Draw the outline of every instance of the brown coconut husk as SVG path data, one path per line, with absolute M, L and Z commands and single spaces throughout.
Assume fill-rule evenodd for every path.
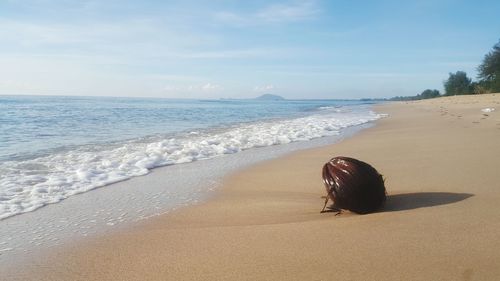
M 352 158 L 339 156 L 333 158 L 323 166 L 322 175 L 327 193 L 324 206 L 321 212 L 325 212 L 326 206 L 329 200 L 333 200 L 333 205 L 328 209 L 331 211 L 337 211 L 339 214 L 341 210 L 348 210 L 360 214 L 365 214 L 377 211 L 382 207 L 386 199 L 386 191 L 383 176 L 377 172 L 377 170 L 370 165 L 362 161 Z

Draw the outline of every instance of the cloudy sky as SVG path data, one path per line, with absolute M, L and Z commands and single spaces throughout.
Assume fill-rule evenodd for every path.
M 463 1 L 441 0 L 403 1 L 354 1 L 328 0 L 234 1 L 214 0 L 210 1 L 54 0 L 0 0 L 0 94 L 17 94 L 199 98 L 245 98 L 267 93 L 278 94 L 288 98 L 341 98 L 386 97 L 417 94 L 428 88 L 440 89 L 449 72 L 463 70 L 475 79 L 477 66 L 485 55 L 500 38 L 500 1 Z

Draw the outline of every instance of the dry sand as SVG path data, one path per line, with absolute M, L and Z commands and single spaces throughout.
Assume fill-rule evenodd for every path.
M 8 279 L 67 280 L 498 280 L 500 276 L 500 94 L 452 97 L 415 102 L 386 104 L 377 107 L 377 111 L 390 114 L 374 127 L 340 143 L 325 147 L 303 151 L 257 165 L 228 177 L 218 195 L 213 200 L 132 227 L 126 231 L 77 244 L 57 252 L 19 272 L 3 275 Z M 321 213 L 323 189 L 320 173 L 322 165 L 330 158 L 339 155 L 350 156 L 369 162 L 385 176 L 389 196 L 384 211 L 368 215 Z M 480 109 L 493 106 L 497 111 L 484 114 Z

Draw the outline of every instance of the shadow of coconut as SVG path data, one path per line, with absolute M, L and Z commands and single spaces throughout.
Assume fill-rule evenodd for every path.
M 474 194 L 464 193 L 436 192 L 421 192 L 419 193 L 408 193 L 404 194 L 388 195 L 385 206 L 381 212 L 388 212 L 409 210 L 428 207 L 450 204 L 465 200 L 475 195 Z

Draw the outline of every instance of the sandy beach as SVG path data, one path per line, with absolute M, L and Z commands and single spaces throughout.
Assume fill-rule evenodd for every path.
M 84 241 L 55 251 L 37 262 L 8 272 L 0 279 L 9 280 L 497 280 L 500 275 L 500 108 L 500 93 L 487 95 L 446 97 L 422 101 L 377 105 L 376 111 L 390 115 L 378 121 L 375 127 L 365 130 L 353 137 L 329 146 L 302 151 L 256 165 L 227 177 L 215 196 L 207 202 L 138 224 L 118 233 Z M 340 155 L 354 157 L 372 164 L 385 177 L 388 196 L 386 207 L 380 212 L 366 215 L 321 213 L 324 191 L 320 173 L 322 165 L 332 157 Z M 485 108 L 497 108 L 492 112 L 481 112 Z

